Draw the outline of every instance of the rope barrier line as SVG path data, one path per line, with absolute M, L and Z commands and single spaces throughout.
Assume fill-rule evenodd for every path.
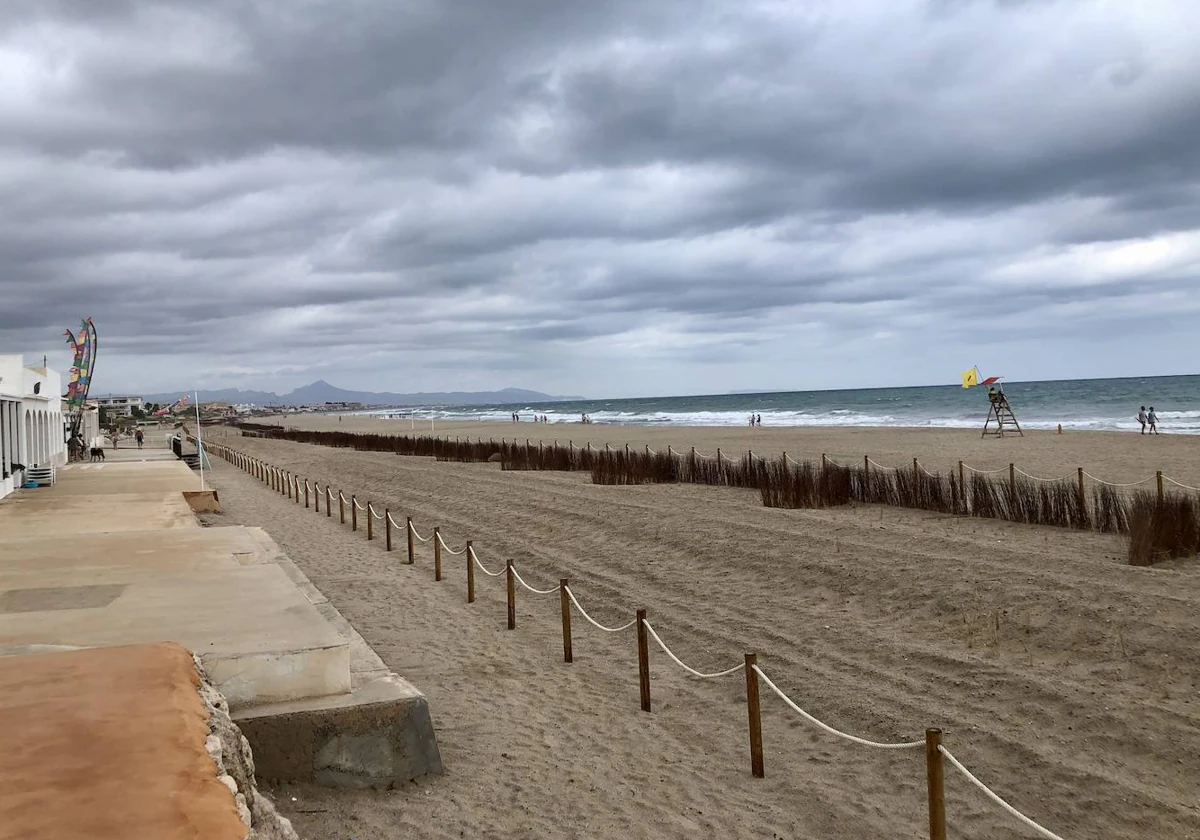
M 1114 483 L 1105 481 L 1097 478 L 1083 470 L 1083 475 L 1094 482 L 1116 488 L 1123 488 L 1132 487 L 1147 483 L 1156 479 L 1156 477 L 1150 477 L 1139 481 L 1128 483 Z
M 398 528 L 403 527 L 398 524 L 389 512 L 386 513 L 386 517 L 393 527 Z
M 1198 492 L 1200 492 L 1200 488 L 1184 484 L 1164 475 L 1163 477 L 1165 481 L 1169 482 L 1174 485 L 1187 490 Z
M 895 472 L 900 469 L 897 467 L 885 465 L 878 462 L 868 456 L 867 461 L 872 465 L 882 469 Z
M 1008 813 L 1027 826 L 1049 840 L 1063 840 L 1062 837 L 1043 827 L 1011 805 L 979 780 L 964 766 L 943 746 L 939 744 L 938 749 L 944 758 L 970 782 L 978 788 L 990 799 Z
M 574 595 L 570 587 L 568 585 L 565 590 L 570 600 L 578 610 L 583 617 L 593 625 L 604 632 L 613 633 L 620 632 L 634 626 L 637 622 L 636 618 L 624 625 L 617 627 L 608 627 L 598 622 L 589 615 L 580 604 Z
M 1075 478 L 1070 474 L 1056 478 L 1047 478 L 1036 476 L 1026 472 L 1017 466 L 1012 469 L 1017 474 L 1035 481 L 1045 483 L 1054 483 Z
M 796 704 L 780 689 L 775 685 L 757 665 L 753 665 L 752 669 L 766 684 L 777 695 L 790 707 L 807 720 L 828 733 L 860 745 L 881 749 L 908 749 L 925 748 L 925 740 L 897 743 L 886 743 L 872 741 L 840 731 L 826 724 L 805 711 Z
M 416 539 L 423 543 L 428 543 L 432 539 L 432 535 L 430 538 L 422 538 L 415 528 L 411 523 L 409 519 L 408 524 L 409 529 L 413 535 Z
M 539 590 L 529 585 L 521 576 L 514 566 L 513 570 L 513 574 L 515 578 L 524 588 L 533 593 L 540 595 L 551 594 L 559 591 L 559 587 L 556 586 L 545 590 Z
M 643 619 L 643 623 L 647 630 L 668 657 L 687 672 L 699 678 L 715 678 L 730 675 L 744 668 L 744 662 L 723 671 L 711 673 L 703 673 L 689 666 L 680 660 L 667 646 L 654 629 L 648 620 Z
M 964 463 L 963 467 L 970 472 L 983 475 L 987 475 L 1000 473 L 1005 471 L 1006 468 L 1000 468 L 992 470 L 981 470 Z
M 471 558 L 478 568 L 487 575 L 491 577 L 498 577 L 504 574 L 506 570 L 503 567 L 500 571 L 494 572 L 487 569 L 477 556 L 472 546 L 470 553 Z
M 380 520 L 384 520 L 384 514 L 377 513 L 372 506 L 371 512 L 374 517 Z
M 440 531 L 437 534 L 437 540 L 445 551 L 452 555 L 461 555 L 467 550 L 466 548 L 456 551 L 449 547 L 441 536 Z

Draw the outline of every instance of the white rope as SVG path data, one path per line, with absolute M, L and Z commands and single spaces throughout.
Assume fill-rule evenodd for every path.
M 1164 480 L 1169 482 L 1174 485 L 1184 489 L 1193 491 L 1200 492 L 1200 488 L 1190 486 L 1179 482 L 1169 477 L 1164 475 Z
M 342 503 L 348 503 L 350 500 L 345 497 L 339 489 L 338 494 L 339 498 Z
M 1105 481 L 1097 478 L 1084 471 L 1083 475 L 1094 482 L 1116 488 L 1124 488 L 1138 486 L 1153 481 L 1157 477 L 1150 477 L 1139 481 L 1128 483 L 1114 483 Z
M 416 539 L 423 543 L 427 543 L 432 539 L 432 535 L 430 538 L 424 538 L 420 536 L 420 535 L 412 524 L 410 519 L 408 521 L 408 525 L 409 529 L 413 535 Z
M 1005 471 L 1006 468 L 1002 468 L 991 470 L 981 470 L 964 463 L 963 467 L 970 472 L 985 475 L 999 473 Z
M 692 453 L 699 458 L 706 460 L 712 459 L 713 456 L 705 454 L 697 450 L 692 449 Z
M 653 450 L 648 446 L 646 446 L 646 451 L 647 453 L 652 455 L 657 456 L 659 453 Z
M 883 749 L 911 749 L 925 746 L 925 740 L 899 743 L 888 743 L 876 742 L 854 736 L 836 729 L 824 723 L 803 710 L 797 705 L 768 678 L 758 666 L 754 664 L 752 668 L 759 677 L 790 707 L 810 722 L 829 733 L 860 745 Z
M 390 522 L 393 527 L 400 528 L 401 526 L 394 520 L 389 512 L 385 515 Z
M 1040 825 L 1016 809 L 980 781 L 955 758 L 944 746 L 939 745 L 938 749 L 945 758 L 969 781 L 977 787 L 990 799 L 1011 815 L 1030 828 L 1049 840 L 1063 840 L 1063 838 Z
M 897 471 L 899 468 L 882 464 L 868 457 L 869 464 L 873 465 L 881 469 L 892 471 Z
M 514 567 L 513 572 L 515 579 L 526 589 L 535 594 L 543 595 L 546 594 L 550 594 L 558 591 L 559 587 L 555 587 L 544 590 L 540 590 L 533 587 L 526 583 Z
M 354 505 L 359 508 L 357 509 L 363 510 L 367 510 L 367 507 L 358 502 L 355 498 L 354 503 Z
M 918 465 L 923 473 L 927 476 L 936 479 L 941 477 L 937 474 L 930 472 L 922 463 L 921 465 L 918 461 Z
M 1073 477 L 1069 474 L 1056 478 L 1046 478 L 1033 475 L 1026 472 L 1018 467 L 1014 467 L 1013 469 L 1015 473 L 1038 482 L 1047 483 L 1054 483 L 1070 479 Z
M 726 676 L 736 672 L 744 668 L 744 662 L 723 671 L 712 673 L 703 673 L 696 670 L 687 665 L 678 658 L 666 645 L 653 628 L 648 620 L 644 620 L 643 623 L 650 634 L 669 658 L 682 668 L 694 676 L 702 678 L 713 678 Z
M 441 536 L 440 532 L 437 532 L 437 538 L 443 549 L 451 555 L 461 555 L 467 550 L 466 548 L 456 551 L 449 547 Z
M 505 573 L 505 569 L 495 572 L 488 570 L 479 559 L 476 554 L 473 547 L 472 547 L 470 551 L 471 558 L 481 571 L 482 571 L 487 575 L 491 577 L 497 577 Z
M 632 620 L 626 624 L 618 627 L 608 627 L 598 622 L 587 613 L 579 603 L 568 585 L 566 591 L 570 600 L 587 621 L 599 629 L 606 632 L 613 633 L 623 631 L 636 624 L 637 619 Z
M 382 520 L 384 519 L 384 514 L 377 513 L 372 506 L 371 511 L 372 515 L 376 518 Z

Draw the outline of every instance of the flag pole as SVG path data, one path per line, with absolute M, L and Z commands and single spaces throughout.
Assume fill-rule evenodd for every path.
M 202 445 L 198 391 L 194 391 L 196 422 L 196 433 L 201 490 L 205 490 L 204 473 L 204 455 Z

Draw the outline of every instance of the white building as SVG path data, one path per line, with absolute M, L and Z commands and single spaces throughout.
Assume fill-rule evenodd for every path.
M 103 408 L 109 417 L 118 416 L 132 417 L 134 407 L 142 411 L 143 405 L 142 397 L 132 396 L 107 396 L 94 399 L 97 405 Z
M 0 497 L 6 496 L 19 486 L 23 478 L 22 471 L 13 466 L 59 466 L 66 463 L 67 457 L 61 399 L 62 381 L 60 374 L 45 367 L 25 367 L 22 355 L 0 355 Z

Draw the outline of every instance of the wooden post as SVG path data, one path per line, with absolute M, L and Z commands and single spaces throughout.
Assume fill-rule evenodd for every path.
M 1014 500 L 1016 497 L 1016 479 L 1015 464 L 1010 462 L 1009 469 L 1009 480 L 1010 494 Z
M 719 466 L 721 461 L 722 455 L 721 449 L 718 447 L 716 451 L 716 460 Z
M 959 490 L 961 498 L 961 512 L 965 515 L 969 512 L 967 498 L 968 500 L 967 490 L 965 480 L 965 469 L 963 460 L 958 460 Z
M 413 530 L 411 522 L 411 516 L 407 516 L 406 520 L 407 546 L 408 552 L 408 564 L 411 565 L 415 563 L 415 548 Z
M 393 550 L 392 541 L 392 528 L 390 514 L 390 510 L 385 508 L 385 545 L 386 551 L 390 552 Z
M 297 506 L 300 504 L 300 479 L 297 475 L 293 477 L 294 491 L 294 501 Z
M 304 496 L 305 508 L 308 509 L 309 507 L 309 502 L 310 492 L 309 483 L 307 479 L 305 479 L 304 492 Z
M 869 477 L 870 467 L 870 459 L 868 455 L 864 455 L 864 471 L 865 475 Z
M 569 597 L 567 592 L 568 579 L 560 579 L 560 599 L 563 641 L 564 662 L 573 663 L 573 656 L 571 632 L 571 618 Z
M 441 581 L 442 577 L 441 554 L 440 527 L 435 526 L 433 539 L 434 551 L 434 561 L 435 581 Z
M 824 471 L 827 467 L 827 457 L 825 453 L 822 453 L 821 457 L 822 469 Z M 785 463 L 786 461 L 786 452 L 784 453 L 785 457 Z
M 625 454 L 627 458 L 630 454 L 630 450 L 629 445 L 627 442 L 625 445 Z
M 373 525 L 374 515 L 372 503 L 369 500 L 367 507 L 367 537 L 368 541 L 373 540 Z
M 1082 467 L 1078 467 L 1078 484 L 1079 502 L 1082 508 L 1086 508 L 1086 497 L 1084 479 L 1084 471 Z
M 507 629 L 512 630 L 516 628 L 515 581 L 513 563 L 510 557 L 506 562 L 507 602 Z
M 314 511 L 319 514 L 320 512 L 320 500 L 323 493 L 316 492 L 320 489 L 318 483 L 314 481 L 313 489 L 314 493 L 313 497 L 314 503 Z
M 350 502 L 352 523 L 352 531 L 357 531 L 357 510 L 358 508 L 356 500 L 356 495 L 352 494 Z
M 930 840 L 947 840 L 945 812 L 944 779 L 944 768 L 942 755 L 939 749 L 942 733 L 940 729 L 931 728 L 926 730 L 926 753 Z
M 344 495 L 338 490 L 338 499 L 340 523 L 345 525 L 345 514 Z
M 325 490 L 326 510 L 327 518 L 331 518 L 332 508 L 332 494 L 330 489 L 327 484 Z
M 471 540 L 467 540 L 465 554 L 467 569 L 467 602 L 472 604 L 475 600 L 475 582 L 473 550 Z
M 919 481 L 920 475 L 919 461 L 915 456 L 913 459 L 914 481 Z
M 744 671 L 745 671 L 747 704 L 749 728 L 752 775 L 757 778 L 764 778 L 763 745 L 762 739 L 760 701 L 758 675 L 754 670 L 757 660 L 756 653 L 746 653 Z
M 1164 479 L 1162 471 L 1156 471 L 1157 489 L 1158 501 L 1161 505 L 1164 501 L 1165 494 L 1164 491 Z
M 286 474 L 286 494 L 288 499 L 293 499 L 293 489 L 295 478 L 289 471 Z
M 648 636 L 645 625 L 647 613 L 646 609 L 638 609 L 636 613 L 638 657 L 639 665 L 639 679 L 641 710 L 645 712 L 651 712 L 650 679 L 648 653 Z

